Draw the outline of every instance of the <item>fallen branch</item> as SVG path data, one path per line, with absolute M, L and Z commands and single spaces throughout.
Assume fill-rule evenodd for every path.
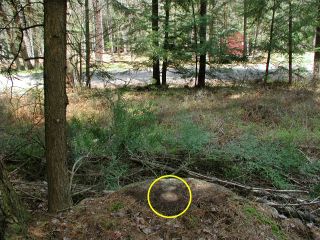
M 320 207 L 320 201 L 315 201 L 317 202 L 312 202 L 296 203 L 282 203 L 284 204 L 280 203 L 268 202 L 267 204 L 270 206 L 280 206 L 287 207 L 285 206 L 297 207 L 304 206 L 319 205 Z
M 179 172 L 184 172 L 188 175 L 195 178 L 202 179 L 209 182 L 217 183 L 221 185 L 233 187 L 238 189 L 247 191 L 256 194 L 267 196 L 279 197 L 279 194 L 290 193 L 299 193 L 308 194 L 309 192 L 305 190 L 297 189 L 288 189 L 282 190 L 270 188 L 264 188 L 254 187 L 235 182 L 233 182 L 201 174 L 188 169 L 183 165 L 177 168 L 173 168 L 169 166 L 153 161 L 146 161 L 141 159 L 137 156 L 132 156 L 131 159 L 133 161 L 139 163 L 152 169 L 159 169 L 163 171 L 167 171 L 176 174 Z M 320 221 L 319 218 L 310 212 L 308 211 L 303 211 L 299 210 L 299 207 L 313 206 L 320 205 L 320 201 L 317 198 L 309 202 L 295 203 L 278 203 L 265 200 L 261 202 L 277 209 L 280 213 L 285 215 L 289 217 L 295 217 L 307 222 L 313 222 L 319 225 Z M 287 196 L 293 201 L 298 201 L 297 199 L 293 199 L 291 196 Z
M 141 164 L 145 165 L 149 165 L 149 167 L 152 167 L 172 172 L 173 173 L 184 172 L 188 174 L 189 176 L 205 180 L 209 182 L 217 183 L 221 184 L 225 186 L 229 186 L 256 193 L 266 192 L 285 193 L 301 193 L 308 194 L 309 192 L 310 191 L 295 189 L 291 189 L 283 190 L 268 188 L 262 188 L 254 187 L 235 182 L 220 179 L 216 177 L 213 177 L 201 174 L 188 169 L 184 166 L 177 169 L 173 168 L 169 166 L 158 163 L 157 162 L 149 161 L 142 160 L 136 157 L 131 157 L 132 160 Z

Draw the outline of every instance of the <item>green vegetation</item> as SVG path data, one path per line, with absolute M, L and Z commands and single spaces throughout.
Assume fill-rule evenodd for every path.
M 269 91 L 250 87 L 225 88 L 196 91 L 185 89 L 170 89 L 166 91 L 153 90 L 142 92 L 132 90 L 81 92 L 73 94 L 70 99 L 70 110 L 76 114 L 70 114 L 69 127 L 69 147 L 70 169 L 76 159 L 84 158 L 78 170 L 81 177 L 89 174 L 87 178 L 75 177 L 74 181 L 78 184 L 97 184 L 98 188 L 113 190 L 132 182 L 143 179 L 158 173 L 147 168 L 140 170 L 133 160 L 138 159 L 142 161 L 158 161 L 162 164 L 177 169 L 181 166 L 209 175 L 213 175 L 255 186 L 261 184 L 282 189 L 308 186 L 315 198 L 318 193 L 318 178 L 320 171 L 319 152 L 317 146 L 320 141 L 320 113 L 316 104 L 317 96 L 305 90 L 294 89 L 288 90 L 278 87 Z M 32 130 L 27 140 L 23 134 L 33 125 L 22 121 L 6 126 L 1 143 L 2 148 L 12 153 L 18 164 L 9 165 L 11 170 L 23 164 L 21 170 L 30 179 L 44 178 L 45 172 L 43 157 L 43 147 L 42 124 Z M 78 111 L 80 105 L 85 107 L 87 111 Z M 261 96 L 256 97 L 257 90 Z
M 125 207 L 123 203 L 121 202 L 117 202 L 112 205 L 110 210 L 113 212 L 116 212 L 124 208 Z
M 271 218 L 260 212 L 254 207 L 252 206 L 247 205 L 244 207 L 244 211 L 247 216 L 254 218 L 260 222 L 262 224 L 268 225 L 270 226 L 273 233 L 277 238 L 279 240 L 286 240 L 287 238 L 285 234 L 282 230 L 280 226 L 273 220 Z

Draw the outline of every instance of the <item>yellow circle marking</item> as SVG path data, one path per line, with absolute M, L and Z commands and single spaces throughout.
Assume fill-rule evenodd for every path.
M 148 190 L 147 197 L 148 202 L 149 206 L 154 213 L 159 216 L 163 218 L 171 219 L 176 218 L 184 214 L 189 208 L 191 204 L 192 200 L 192 192 L 190 187 L 187 182 L 183 179 L 177 176 L 173 175 L 166 175 L 162 176 L 153 181 Z M 160 180 L 167 178 L 174 178 L 179 180 L 184 183 L 188 190 L 190 198 L 187 206 L 182 212 L 176 215 L 168 216 L 162 214 L 155 210 L 152 205 L 150 200 L 150 196 L 151 190 L 155 183 L 156 183 Z

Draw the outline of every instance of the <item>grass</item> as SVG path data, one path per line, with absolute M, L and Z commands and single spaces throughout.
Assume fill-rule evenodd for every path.
M 185 164 L 194 170 L 253 185 L 271 186 L 281 188 L 308 187 L 313 190 L 313 195 L 317 194 L 320 169 L 320 151 L 317 147 L 320 142 L 320 120 L 319 95 L 304 88 L 290 87 L 276 87 L 264 88 L 252 86 L 236 86 L 232 87 L 218 87 L 201 90 L 187 89 L 150 90 L 140 91 L 129 89 L 117 91 L 94 90 L 69 93 L 68 120 L 69 144 L 71 162 L 82 156 L 87 156 L 92 159 L 100 159 L 94 163 L 86 162 L 80 170 L 84 173 L 90 169 L 99 176 L 95 181 L 99 181 L 102 188 L 116 189 L 129 182 L 145 178 L 155 173 L 146 169 L 139 169 L 130 159 L 137 156 L 143 159 L 157 159 L 177 169 L 181 164 Z M 14 119 L 21 117 L 21 121 L 14 121 L 4 126 L 6 134 L 11 129 L 23 129 L 20 122 L 31 122 L 30 109 L 21 109 L 14 115 Z M 22 160 L 27 154 L 37 159 L 43 159 L 43 151 L 38 144 L 30 144 L 15 153 Z M 38 134 L 37 139 L 43 139 L 41 123 L 31 135 L 33 139 Z M 12 138 L 13 147 L 17 140 Z M 4 146 L 4 150 L 10 147 Z M 27 101 L 32 101 L 32 97 Z
M 257 220 L 262 224 L 264 224 L 270 226 L 271 229 L 273 234 L 280 240 L 286 240 L 287 238 L 285 234 L 281 229 L 281 228 L 274 220 L 260 212 L 254 207 L 252 206 L 246 205 L 244 208 L 244 213 L 249 217 L 254 218 Z

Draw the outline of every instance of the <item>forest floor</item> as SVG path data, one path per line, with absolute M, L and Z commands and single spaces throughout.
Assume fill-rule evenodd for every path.
M 0 122 L 1 145 L 12 181 L 30 212 L 31 218 L 29 230 L 30 237 L 36 239 L 82 239 L 137 239 L 319 239 L 320 195 L 320 93 L 300 84 L 289 86 L 283 83 L 276 83 L 265 86 L 244 83 L 234 85 L 222 84 L 200 90 L 185 88 L 158 89 L 152 86 L 114 89 L 68 89 L 69 106 L 67 111 L 68 123 L 69 169 L 73 177 L 72 190 L 75 207 L 56 216 L 47 215 L 43 125 L 43 97 L 41 89 L 33 89 L 19 97 L 11 96 L 10 92 L 1 95 Z M 142 200 L 122 193 L 122 187 L 138 182 L 149 181 L 162 175 L 174 173 L 189 180 L 195 193 L 193 205 L 185 215 L 175 220 L 165 220 L 152 213 L 145 201 L 145 188 L 141 194 Z M 196 194 L 198 188 L 190 177 L 217 183 L 231 190 L 214 185 L 210 196 L 205 195 L 206 191 Z M 250 187 L 261 187 L 258 192 Z
M 91 70 L 92 75 L 91 84 L 92 88 L 115 88 L 128 86 L 132 87 L 137 86 L 144 86 L 152 83 L 152 69 L 146 66 L 147 59 L 142 58 L 132 59 L 127 56 L 119 56 L 112 59 L 115 61 L 103 65 Z M 211 64 L 207 69 L 207 84 L 211 86 L 225 84 L 237 84 L 247 82 L 261 82 L 264 77 L 265 71 L 265 63 L 260 60 L 259 62 L 243 63 L 236 62 L 231 64 Z M 41 70 L 34 71 L 23 71 L 10 76 L 0 74 L 0 92 L 10 89 L 14 93 L 22 94 L 31 88 L 43 88 L 43 74 Z M 179 87 L 184 86 L 194 87 L 194 80 L 195 70 L 193 66 L 185 65 L 184 67 L 176 68 L 169 68 L 167 75 L 167 83 L 171 86 L 175 86 Z M 312 75 L 312 64 L 310 64 L 310 59 L 312 54 L 308 53 L 302 56 L 296 56 L 294 66 L 294 80 L 298 82 L 303 82 L 307 79 L 310 79 Z M 271 60 L 269 82 L 280 81 L 287 79 L 288 73 L 286 61 L 282 56 L 274 56 Z
M 187 212 L 180 217 L 172 219 L 168 219 L 157 216 L 150 210 L 147 201 L 147 191 L 151 181 L 142 182 L 128 186 L 121 190 L 113 193 L 107 194 L 103 197 L 86 199 L 70 210 L 52 217 L 43 218 L 32 223 L 29 228 L 29 234 L 32 239 L 96 239 L 115 240 L 119 239 L 156 240 L 183 240 L 246 239 L 251 240 L 266 239 L 293 240 L 320 239 L 320 229 L 312 225 L 305 225 L 299 218 L 288 218 L 278 213 L 276 209 L 264 204 L 255 203 L 244 198 L 221 186 L 189 178 L 187 182 L 192 190 L 192 203 Z M 184 193 L 172 202 L 161 195 L 169 192 L 174 195 L 181 187 L 178 182 L 164 180 L 158 188 L 154 199 L 153 204 L 157 211 L 168 212 L 178 206 L 183 205 L 181 209 L 185 209 Z

